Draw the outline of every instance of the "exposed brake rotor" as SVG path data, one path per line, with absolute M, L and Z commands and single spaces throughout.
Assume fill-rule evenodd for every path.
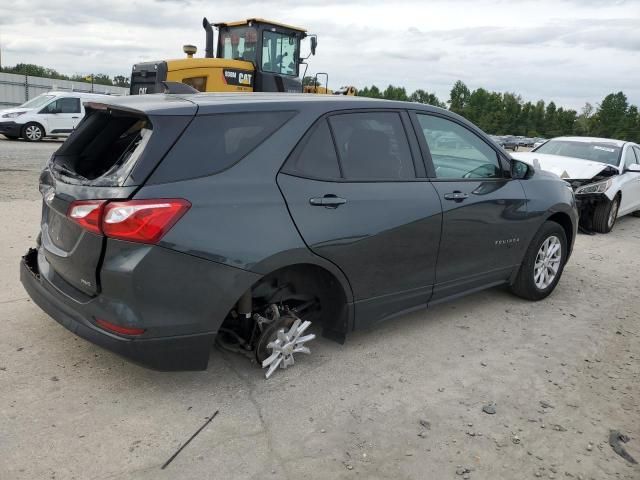
M 262 360 L 262 368 L 268 368 L 265 374 L 265 378 L 269 378 L 275 371 L 279 367 L 284 369 L 294 364 L 294 354 L 298 353 L 311 354 L 311 350 L 304 344 L 316 338 L 315 334 L 302 335 L 312 323 L 309 321 L 304 321 L 290 314 L 280 318 L 270 326 L 270 335 L 265 331 L 264 333 L 268 335 L 272 338 L 266 346 L 266 350 L 272 352 L 268 357 Z M 293 319 L 293 321 L 289 328 L 282 328 Z M 275 338 L 272 337 L 275 332 Z

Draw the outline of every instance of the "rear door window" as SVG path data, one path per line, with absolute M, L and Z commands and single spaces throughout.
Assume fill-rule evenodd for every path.
M 66 97 L 65 98 L 61 98 L 57 101 L 59 110 L 62 113 L 80 113 L 80 98 Z
M 252 112 L 206 115 L 195 117 L 185 132 L 160 165 L 154 174 L 157 182 L 182 180 L 215 174 L 232 166 L 252 151 L 286 123 L 296 112 Z
M 475 134 L 458 123 L 434 115 L 417 114 L 418 121 L 429 149 L 435 172 L 437 178 L 452 179 L 472 179 L 499 178 L 503 177 L 502 171 L 496 151 Z
M 301 142 L 296 148 L 291 155 L 284 166 L 283 171 L 294 175 L 308 178 L 321 179 L 337 179 L 341 177 L 337 156 L 332 138 L 327 121 L 323 119 L 312 130 Z
M 350 180 L 403 180 L 415 178 L 415 170 L 409 145 L 405 130 L 399 112 L 367 112 L 365 113 L 352 113 L 335 115 L 330 117 L 330 124 L 335 139 L 344 178 Z

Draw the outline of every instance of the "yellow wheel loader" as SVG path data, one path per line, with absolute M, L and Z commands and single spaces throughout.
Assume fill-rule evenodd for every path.
M 204 17 L 203 26 L 206 32 L 205 58 L 193 58 L 197 50 L 194 45 L 184 45 L 183 50 L 188 57 L 179 59 L 138 63 L 132 68 L 130 94 L 143 94 L 160 93 L 166 90 L 164 82 L 174 82 L 186 84 L 201 92 L 285 92 L 332 93 L 328 88 L 304 89 L 300 79 L 301 67 L 310 55 L 316 55 L 317 35 L 307 35 L 307 29 L 256 18 L 236 22 L 212 24 Z M 301 42 L 308 36 L 310 40 L 310 54 L 304 58 L 300 55 Z M 355 95 L 355 87 L 344 87 L 335 93 Z M 215 57 L 213 27 L 218 29 L 218 37 Z
M 159 93 L 164 90 L 163 82 L 179 82 L 189 85 L 199 91 L 208 92 L 248 92 L 252 91 L 269 92 L 303 92 L 302 84 L 299 78 L 300 68 L 305 59 L 300 56 L 301 41 L 308 36 L 306 29 L 256 18 L 237 22 L 212 24 L 204 17 L 203 26 L 206 32 L 206 49 L 204 58 L 193 58 L 197 47 L 186 44 L 183 49 L 188 58 L 140 63 L 133 65 L 130 94 L 142 94 Z M 215 58 L 214 56 L 214 36 L 213 27 L 218 28 L 218 38 Z M 315 35 L 311 35 L 311 53 L 315 54 L 317 40 Z

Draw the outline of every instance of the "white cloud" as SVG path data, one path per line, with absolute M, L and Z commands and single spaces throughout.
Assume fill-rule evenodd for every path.
M 520 93 L 525 100 L 554 100 L 557 104 L 578 108 L 586 102 L 596 103 L 610 92 L 623 90 L 633 103 L 640 104 L 640 14 L 640 2 L 636 0 L 601 2 L 593 0 L 548 0 L 513 2 L 502 0 L 445 0 L 391 2 L 379 0 L 329 0 L 319 3 L 313 0 L 219 1 L 213 3 L 201 0 L 112 0 L 100 3 L 75 0 L 15 0 L 9 7 L 6 1 L 0 7 L 0 44 L 3 64 L 38 63 L 69 74 L 88 73 L 129 74 L 132 64 L 144 60 L 180 57 L 182 44 L 193 43 L 204 51 L 204 34 L 200 21 L 205 15 L 212 21 L 227 21 L 243 18 L 262 17 L 305 26 L 319 37 L 318 53 L 310 61 L 309 73 L 320 71 L 329 73 L 330 86 L 403 85 L 410 91 L 419 88 L 435 92 L 445 100 L 454 81 L 461 78 L 469 87 Z

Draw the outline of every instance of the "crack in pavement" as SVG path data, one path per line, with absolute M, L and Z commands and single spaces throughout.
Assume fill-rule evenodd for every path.
M 238 371 L 229 359 L 226 352 L 220 349 L 223 359 L 232 372 L 248 387 L 248 396 L 249 400 L 253 405 L 259 418 L 265 437 L 268 451 L 273 455 L 282 470 L 284 474 L 284 478 L 289 479 L 291 478 L 286 468 L 287 461 L 276 451 L 273 445 L 269 429 L 263 415 L 261 406 L 255 398 L 254 395 L 254 385 L 244 376 Z

